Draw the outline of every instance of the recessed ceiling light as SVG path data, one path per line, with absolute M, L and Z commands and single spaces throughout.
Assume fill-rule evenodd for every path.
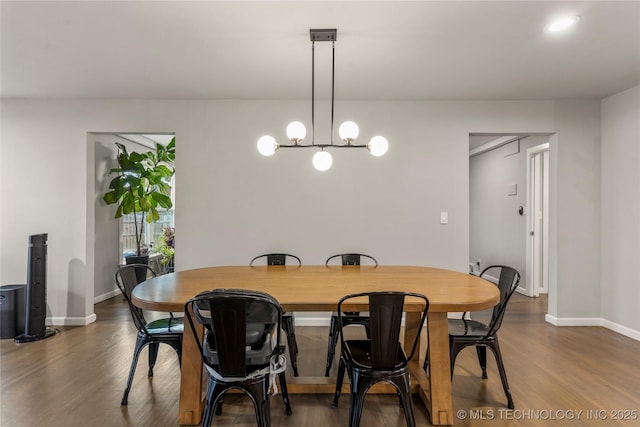
M 563 31 L 569 28 L 577 23 L 580 19 L 580 17 L 576 15 L 568 16 L 560 18 L 555 20 L 546 27 L 546 31 L 551 33 Z

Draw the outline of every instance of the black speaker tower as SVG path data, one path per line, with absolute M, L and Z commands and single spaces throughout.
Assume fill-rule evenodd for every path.
M 47 234 L 29 235 L 27 284 L 26 295 L 25 326 L 25 333 L 15 337 L 15 342 L 19 343 L 36 341 L 55 335 L 55 330 L 45 328 L 46 308 L 46 278 L 47 256 Z

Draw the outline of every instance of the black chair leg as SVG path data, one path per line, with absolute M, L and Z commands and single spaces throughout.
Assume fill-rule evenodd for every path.
M 365 384 L 366 379 L 358 376 L 357 374 L 352 374 L 350 377 L 351 381 L 350 404 L 349 423 L 350 427 L 359 427 L 367 388 Z
M 330 322 L 329 331 L 328 344 L 326 365 L 325 374 L 327 377 L 330 375 L 330 371 L 335 353 L 336 348 L 339 335 L 337 319 L 337 316 L 332 315 Z
M 429 348 L 428 344 L 426 349 L 425 356 L 425 357 L 423 365 L 423 370 L 426 371 L 428 370 L 429 364 Z
M 177 340 L 175 341 L 167 341 L 166 344 L 170 345 L 175 351 L 177 354 L 179 360 L 179 364 L 181 368 L 181 362 L 182 340 Z
M 216 403 L 214 412 L 216 416 L 220 416 L 222 413 L 222 408 L 224 400 L 225 394 L 224 392 L 223 394 L 221 394 Z
M 148 373 L 148 377 L 153 377 L 153 369 L 155 365 L 157 358 L 159 346 L 159 342 L 150 342 L 148 348 L 148 356 L 149 362 Z
M 509 409 L 514 409 L 514 404 L 508 383 L 506 374 L 499 345 L 496 336 L 496 340 L 492 343 L 488 344 L 494 354 L 501 379 L 504 391 L 508 401 L 507 405 Z
M 341 392 L 345 371 L 346 366 L 344 362 L 341 357 L 339 364 L 337 376 L 336 381 L 336 388 L 333 401 L 331 406 L 334 408 L 338 408 L 338 403 Z
M 129 374 L 126 386 L 121 402 L 123 406 L 128 404 L 128 397 L 132 384 L 140 353 L 143 348 L 147 343 L 144 337 L 138 336 L 136 343 L 132 360 Z
M 202 427 L 209 427 L 212 423 L 214 411 L 213 405 L 218 403 L 215 401 L 216 383 L 209 377 L 206 399 L 204 412 L 202 418 Z M 219 397 L 220 398 L 224 397 L 222 393 Z
M 476 349 L 480 366 L 482 370 L 482 379 L 486 379 L 488 378 L 487 374 L 486 365 L 486 347 L 483 345 L 476 345 Z
M 406 423 L 408 427 L 415 427 L 415 420 L 413 404 L 412 397 L 409 385 L 408 372 L 407 375 L 401 376 L 394 380 L 394 384 L 395 384 L 398 391 L 397 392 L 400 402 L 401 407 L 404 409 L 405 415 Z
M 287 337 L 287 341 L 289 349 L 290 360 L 293 371 L 295 376 L 299 376 L 298 372 L 297 361 L 297 356 L 298 350 L 297 343 L 295 335 L 295 327 L 294 322 L 292 316 L 283 316 L 283 328 Z
M 365 331 L 367 339 L 371 340 L 371 335 L 370 324 L 368 323 L 363 323 L 364 328 L 365 326 Z
M 455 363 L 457 357 L 460 351 L 466 347 L 466 345 L 460 343 L 455 341 L 450 341 L 450 359 L 451 379 L 453 380 L 454 371 Z
M 283 401 L 285 405 L 285 409 L 286 415 L 290 415 L 292 414 L 292 410 L 290 404 L 287 387 L 285 374 L 286 373 L 282 372 L 277 375 L 279 375 L 279 379 Z
M 254 382 L 243 385 L 243 388 L 249 395 L 254 404 L 256 419 L 258 427 L 270 427 L 271 423 L 269 399 L 269 376 L 267 375 L 259 381 Z

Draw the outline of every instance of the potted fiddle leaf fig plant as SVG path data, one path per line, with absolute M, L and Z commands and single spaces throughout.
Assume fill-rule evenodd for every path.
M 115 143 L 119 150 L 117 158 L 118 167 L 110 170 L 108 175 L 116 175 L 110 182 L 108 191 L 104 194 L 103 199 L 107 205 L 117 204 L 117 209 L 115 215 L 116 220 L 125 215 L 132 214 L 135 229 L 136 249 L 137 258 L 127 257 L 127 263 L 148 263 L 148 254 L 146 254 L 146 245 L 143 240 L 144 224 L 158 221 L 160 217 L 158 208 L 168 209 L 172 208 L 171 193 L 171 179 L 175 172 L 174 164 L 175 158 L 175 136 L 166 147 L 161 144 L 156 143 L 155 150 L 142 153 L 133 151 L 129 152 L 123 144 Z

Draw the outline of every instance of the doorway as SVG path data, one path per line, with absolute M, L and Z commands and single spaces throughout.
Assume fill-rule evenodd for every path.
M 551 134 L 522 133 L 518 134 L 473 134 L 469 134 L 469 195 L 470 219 L 469 272 L 477 274 L 489 265 L 499 264 L 513 266 L 521 275 L 518 292 L 531 297 L 548 292 L 549 202 L 549 166 Z M 536 274 L 533 278 L 531 261 L 534 240 L 530 235 L 534 225 L 542 228 L 540 232 L 535 232 Z M 533 205 L 530 188 L 533 182 L 537 185 L 537 207 Z M 537 224 L 531 224 L 532 218 L 537 218 Z M 530 177 L 535 171 L 535 178 Z
M 93 304 L 103 301 L 119 294 L 119 290 L 115 286 L 113 276 L 119 265 L 123 263 L 123 253 L 127 251 L 126 238 L 127 230 L 123 219 L 116 221 L 112 218 L 116 208 L 107 208 L 102 200 L 102 196 L 107 191 L 110 180 L 108 173 L 110 169 L 117 166 L 115 159 L 117 152 L 115 142 L 123 144 L 130 151 L 146 152 L 154 149 L 156 143 L 166 145 L 175 134 L 163 133 L 123 133 L 89 132 L 88 137 L 88 198 L 89 202 L 87 214 L 88 222 L 88 229 L 87 234 L 94 240 L 88 239 L 88 258 L 87 268 L 94 271 L 93 294 L 91 298 Z M 173 224 L 173 211 L 162 215 L 170 217 L 170 222 L 159 222 L 154 235 L 154 228 L 149 228 L 149 241 L 155 241 L 158 233 L 162 230 L 162 225 Z M 172 199 L 174 199 L 175 183 L 172 187 Z

